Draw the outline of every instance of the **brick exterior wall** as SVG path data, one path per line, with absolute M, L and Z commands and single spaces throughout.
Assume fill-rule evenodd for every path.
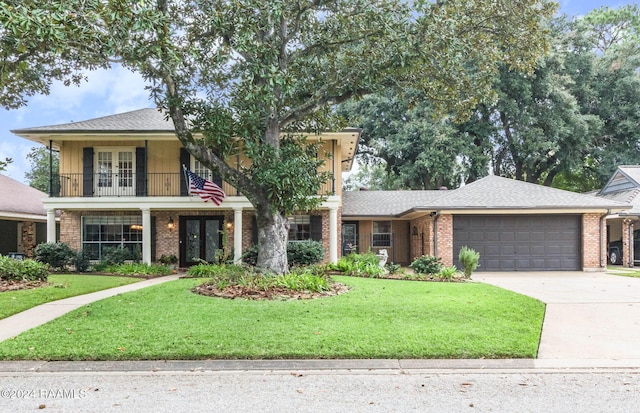
M 443 265 L 448 266 L 453 266 L 453 215 L 445 214 L 438 216 L 436 225 L 437 237 L 436 256 L 440 257 Z
M 588 271 L 594 271 L 601 270 L 604 264 L 602 262 L 603 258 L 606 258 L 606 246 L 604 224 L 601 232 L 601 214 L 589 213 L 591 214 L 583 214 L 582 219 L 582 248 L 583 254 L 582 258 L 583 266 L 583 270 Z
M 82 211 L 62 211 L 60 218 L 60 241 L 69 245 L 70 248 L 74 250 L 81 250 L 81 219 Z

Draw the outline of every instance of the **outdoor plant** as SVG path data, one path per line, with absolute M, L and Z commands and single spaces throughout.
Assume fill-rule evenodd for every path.
M 83 250 L 79 250 L 81 251 L 76 252 L 72 258 L 71 263 L 75 268 L 76 272 L 85 272 L 89 269 L 90 265 L 90 261 L 87 252 L 86 254 Z
M 312 240 L 304 240 L 306 241 L 294 242 L 289 242 L 287 246 L 287 257 L 288 261 L 291 266 L 303 266 L 315 264 L 321 262 L 324 256 L 325 252 L 321 242 Z
M 458 272 L 457 268 L 454 266 L 449 266 L 451 267 L 446 267 L 442 268 L 440 272 L 438 273 L 438 277 L 442 280 L 451 281 L 453 278 Z
M 384 268 L 380 267 L 378 257 L 372 252 L 362 254 L 352 253 L 340 258 L 336 264 L 329 264 L 327 267 L 328 270 L 335 270 L 340 271 L 345 275 L 365 277 L 376 278 L 381 278 L 384 274 Z
M 48 264 L 53 270 L 64 270 L 67 266 L 71 264 L 74 259 L 76 254 L 66 243 L 58 242 L 54 243 L 44 243 L 37 245 L 34 251 L 36 260 L 42 263 Z
M 115 265 L 122 264 L 127 260 L 134 260 L 135 257 L 133 255 L 130 251 L 124 248 L 119 246 L 120 247 L 108 247 L 103 250 L 102 258 L 101 262 L 102 262 L 109 266 Z
M 412 268 L 416 273 L 421 274 L 439 274 L 443 267 L 440 257 L 436 257 L 427 255 L 424 255 L 417 258 L 410 264 L 410 268 Z
M 388 262 L 385 266 L 388 271 L 390 275 L 392 275 L 396 274 L 400 270 L 401 266 L 400 264 L 395 264 L 397 263 L 390 262 L 389 264 Z
M 168 266 L 161 265 L 142 263 L 125 263 L 121 264 L 116 264 L 106 268 L 105 271 L 111 273 L 128 276 L 159 276 L 171 274 L 172 270 Z
M 476 251 L 470 248 L 464 246 L 460 249 L 459 256 L 459 261 L 463 268 L 464 275 L 466 278 L 470 278 L 472 274 L 477 268 L 479 265 L 479 260 L 480 254 Z
M 42 263 L 31 259 L 19 260 L 0 255 L 0 279 L 7 281 L 46 281 L 49 274 L 49 268 L 48 264 Z
M 168 255 L 162 254 L 159 259 L 159 262 L 163 264 L 168 266 L 170 265 L 174 265 L 178 263 L 178 257 L 172 254 Z

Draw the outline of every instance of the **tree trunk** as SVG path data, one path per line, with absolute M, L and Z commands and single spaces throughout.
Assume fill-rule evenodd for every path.
M 258 229 L 258 244 L 259 252 L 258 256 L 257 267 L 263 269 L 271 271 L 277 274 L 289 273 L 289 269 L 287 257 L 287 247 L 289 224 L 287 217 L 279 213 L 272 213 L 269 207 L 259 206 L 256 209 L 256 217 Z

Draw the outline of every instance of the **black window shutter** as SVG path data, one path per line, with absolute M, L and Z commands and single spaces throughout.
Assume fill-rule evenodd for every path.
M 94 151 L 93 147 L 84 147 L 83 150 L 83 196 L 88 197 L 93 196 L 94 190 Z
M 157 233 L 156 222 L 156 218 L 155 216 L 151 216 L 151 261 L 155 263 L 157 259 L 156 254 L 156 243 Z
M 255 215 L 253 215 L 252 218 L 252 243 L 253 245 L 257 245 L 258 243 L 258 232 L 257 219 Z
M 180 174 L 180 196 L 188 196 L 188 184 L 185 174 L 183 170 L 183 165 L 188 169 L 190 169 L 190 155 L 188 151 L 184 148 L 180 148 L 180 168 L 179 166 Z
M 310 215 L 310 235 L 312 240 L 317 241 L 322 241 L 322 216 L 318 215 Z
M 142 147 L 138 147 L 136 150 L 136 196 L 147 196 L 146 179 L 146 148 Z

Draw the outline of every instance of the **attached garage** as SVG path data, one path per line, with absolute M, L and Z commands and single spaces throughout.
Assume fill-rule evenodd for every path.
M 453 242 L 454 264 L 458 265 L 458 252 L 465 245 L 480 253 L 480 264 L 479 271 L 541 271 L 564 270 L 582 270 L 581 242 L 582 238 L 581 215 L 519 215 L 454 215 L 453 220 Z

